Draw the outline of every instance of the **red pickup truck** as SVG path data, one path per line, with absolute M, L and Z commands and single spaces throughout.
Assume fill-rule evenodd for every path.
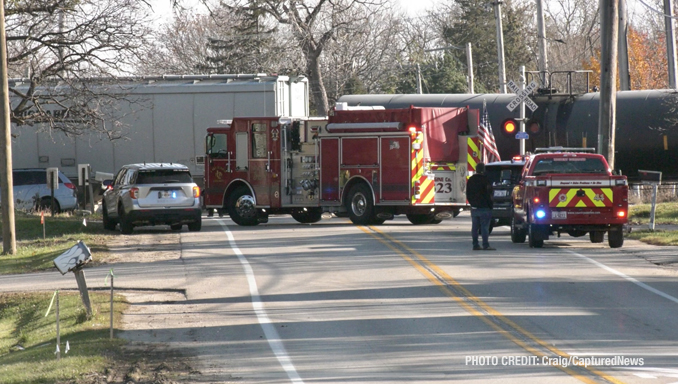
M 511 225 L 511 238 L 514 243 L 523 243 L 528 237 L 530 247 L 540 248 L 550 235 L 565 233 L 577 237 L 589 234 L 592 243 L 602 243 L 607 231 L 609 247 L 614 248 L 622 247 L 624 239 L 623 227 L 628 221 L 628 182 L 626 176 L 613 175 L 605 158 L 601 155 L 582 148 L 573 149 L 559 148 L 536 149 L 535 153 L 529 156 L 523 169 L 522 179 L 513 191 L 514 214 Z

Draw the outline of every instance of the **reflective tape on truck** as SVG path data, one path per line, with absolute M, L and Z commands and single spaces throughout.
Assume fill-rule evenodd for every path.
M 611 188 L 553 188 L 549 190 L 549 207 L 563 208 L 580 207 L 596 208 L 609 207 L 613 206 L 613 192 Z
M 425 173 L 424 164 L 424 153 L 423 146 L 424 136 L 422 132 L 418 132 L 413 139 L 411 155 L 411 183 L 413 192 L 411 200 L 413 204 L 430 204 L 434 203 L 435 193 L 435 183 L 434 179 L 430 179 Z
M 469 137 L 467 140 L 467 178 L 474 174 L 478 163 L 481 162 L 480 143 L 480 139 L 477 137 Z

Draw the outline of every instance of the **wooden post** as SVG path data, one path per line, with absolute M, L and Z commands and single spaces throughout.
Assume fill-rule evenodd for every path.
M 86 283 L 84 272 L 81 268 L 77 268 L 73 270 L 76 280 L 82 301 L 86 309 L 87 314 L 88 318 L 92 318 L 92 310 L 87 288 Z
M 655 229 L 655 221 L 656 205 L 658 186 L 658 184 L 653 184 L 652 197 L 652 202 L 651 207 L 650 218 L 649 227 L 650 231 L 654 231 Z
M 56 294 L 56 333 L 57 333 L 56 337 L 57 341 L 56 350 L 56 356 L 57 360 L 60 360 L 60 324 L 59 326 L 60 320 L 60 310 L 59 297 L 59 293 L 57 289 Z
M 111 272 L 111 280 L 110 301 L 110 338 L 112 341 L 114 334 L 113 328 L 114 306 L 114 276 Z
M 9 98 L 6 42 L 4 0 L 0 0 L 0 109 L 2 116 L 2 121 L 1 125 L 3 131 L 0 135 L 0 182 L 0 197 L 2 209 L 2 228 L 3 254 L 8 254 L 15 255 L 17 249 L 16 242 L 14 200 L 12 171 L 13 167 L 12 162 L 12 148 L 10 110 Z

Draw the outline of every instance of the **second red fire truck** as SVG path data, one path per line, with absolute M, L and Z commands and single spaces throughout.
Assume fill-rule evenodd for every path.
M 347 214 L 354 223 L 364 225 L 379 224 L 402 213 L 414 224 L 436 224 L 447 218 L 455 216 L 467 206 L 465 191 L 467 178 L 480 160 L 481 145 L 478 135 L 479 112 L 468 108 L 453 108 L 357 109 L 339 105 L 325 118 L 236 118 L 224 127 L 208 128 L 206 140 L 205 183 L 203 194 L 205 208 L 226 211 L 237 224 L 247 226 L 267 222 L 269 214 L 290 214 L 300 223 L 318 222 L 324 212 Z

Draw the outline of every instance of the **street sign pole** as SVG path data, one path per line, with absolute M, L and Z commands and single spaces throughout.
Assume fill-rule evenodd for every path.
M 525 132 L 525 101 L 523 100 L 520 104 L 520 132 L 523 133 Z M 524 92 L 526 85 L 525 66 L 520 66 L 520 89 Z M 520 147 L 519 148 L 520 154 L 521 156 L 525 155 L 525 140 L 519 140 Z
M 526 86 L 525 67 L 521 65 L 520 70 L 521 74 L 519 87 L 513 80 L 507 81 L 507 86 L 512 92 L 516 94 L 515 98 L 511 100 L 507 107 L 508 111 L 514 111 L 516 107 L 520 107 L 520 131 L 516 135 L 516 139 L 520 139 L 520 155 L 525 155 L 525 141 L 529 136 L 525 131 L 525 105 L 533 112 L 538 108 L 537 104 L 532 101 L 528 96 L 539 86 L 533 80 L 530 84 Z

